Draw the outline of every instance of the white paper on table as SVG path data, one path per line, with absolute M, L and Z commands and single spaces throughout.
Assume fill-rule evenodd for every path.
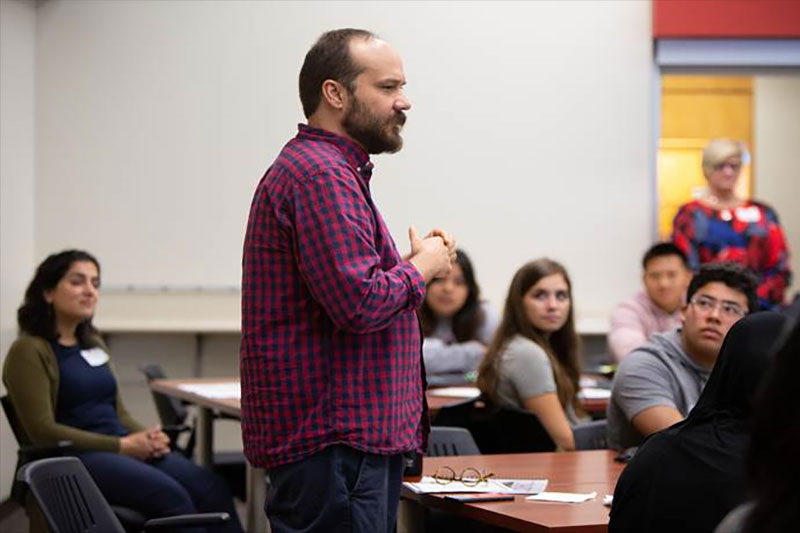
M 239 382 L 233 382 L 231 383 L 220 383 L 204 384 L 200 383 L 190 384 L 184 384 L 178 385 L 178 389 L 212 399 L 240 399 L 241 391 Z
M 439 493 L 483 493 L 487 492 L 509 494 L 535 494 L 544 490 L 548 484 L 548 479 L 490 479 L 475 486 L 469 487 L 458 481 L 454 481 L 444 484 L 439 483 L 431 476 L 423 476 L 420 482 L 405 482 L 404 485 L 416 493 L 434 494 Z
M 586 387 L 579 390 L 578 396 L 585 399 L 609 399 L 611 396 L 611 390 L 599 388 Z
M 420 482 L 405 482 L 404 485 L 416 493 L 423 493 L 427 494 L 434 493 L 483 493 L 487 492 L 496 493 L 510 493 L 511 489 L 507 486 L 492 479 L 481 482 L 474 486 L 467 486 L 458 481 L 453 481 L 443 484 L 438 482 L 431 476 L 423 476 Z
M 548 479 L 507 479 L 493 478 L 494 481 L 505 485 L 511 489 L 511 494 L 538 494 L 542 492 L 546 489 L 548 483 Z
M 473 398 L 480 395 L 480 390 L 475 387 L 441 387 L 443 388 L 429 389 L 428 394 L 435 396 L 445 397 L 468 398 Z
M 611 506 L 613 502 L 613 495 L 606 494 L 603 498 L 603 505 L 606 506 Z
M 542 492 L 536 495 L 524 498 L 529 501 L 542 501 L 551 502 L 574 503 L 582 503 L 596 498 L 597 494 L 596 492 L 586 493 L 574 493 L 552 492 Z

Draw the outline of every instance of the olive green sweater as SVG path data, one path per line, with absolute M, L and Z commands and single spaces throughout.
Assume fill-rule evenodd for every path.
M 28 441 L 22 444 L 51 445 L 64 440 L 71 441 L 76 450 L 118 452 L 120 437 L 105 435 L 84 430 L 58 423 L 55 418 L 59 384 L 59 369 L 56 357 L 50 342 L 40 337 L 23 335 L 11 346 L 3 366 L 3 381 Z M 118 388 L 116 398 L 116 411 L 122 426 L 132 433 L 145 428 L 131 417 L 124 406 Z M 108 349 L 98 337 L 91 342 L 108 353 Z

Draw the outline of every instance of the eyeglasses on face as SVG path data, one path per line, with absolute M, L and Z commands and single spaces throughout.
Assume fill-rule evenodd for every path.
M 714 310 L 719 309 L 721 315 L 729 319 L 736 319 L 740 318 L 746 314 L 746 310 L 734 302 L 719 301 L 714 298 L 706 296 L 694 296 L 690 301 L 698 311 L 704 314 L 711 314 Z
M 486 481 L 494 475 L 493 473 L 481 472 L 477 469 L 473 467 L 464 468 L 459 475 L 449 466 L 438 467 L 433 476 L 436 482 L 443 485 L 453 481 L 457 481 L 468 487 L 473 487 L 481 483 Z
M 739 172 L 743 164 L 740 162 L 736 162 L 734 163 L 725 161 L 727 162 L 722 162 L 713 166 L 714 171 L 721 171 L 728 167 L 734 172 Z

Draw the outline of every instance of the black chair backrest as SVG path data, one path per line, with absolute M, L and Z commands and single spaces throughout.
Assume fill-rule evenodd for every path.
M 534 414 L 523 410 L 498 406 L 483 397 L 479 397 L 454 405 L 442 408 L 433 421 L 433 425 L 440 426 L 462 427 L 468 429 L 482 454 L 521 453 L 555 451 L 555 444 Z
M 19 445 L 27 445 L 31 443 L 24 431 L 15 409 L 8 395 L 4 395 L 0 398 L 0 402 L 13 434 L 16 440 Z
M 480 451 L 471 434 L 467 429 L 458 427 L 453 427 L 433 426 L 429 435 L 427 455 L 432 457 L 445 456 L 472 455 L 479 455 Z
M 17 463 L 15 469 L 18 473 L 24 465 L 38 459 L 53 457 L 59 457 L 74 453 L 71 441 L 60 441 L 54 445 L 33 446 L 22 426 L 15 409 L 8 395 L 0 396 L 0 401 L 13 433 L 20 447 L 17 454 Z M 124 524 L 126 530 L 140 530 L 146 519 L 142 514 L 135 510 L 120 506 L 114 506 L 113 511 Z M 25 486 L 15 475 L 10 495 L 12 499 L 22 506 L 26 506 Z
M 74 457 L 62 457 L 37 460 L 27 464 L 18 473 L 17 478 L 28 486 L 45 517 L 52 533 L 81 533 L 85 532 L 110 533 L 118 532 L 123 533 L 124 529 L 80 460 Z
M 187 410 L 178 399 L 151 390 L 152 395 L 162 426 L 177 426 L 185 423 L 187 416 Z M 146 363 L 139 366 L 139 370 L 144 374 L 148 382 L 157 379 L 164 379 L 167 377 L 160 366 L 154 363 Z
M 576 426 L 573 429 L 575 444 L 577 450 L 585 450 L 604 449 L 608 448 L 607 441 L 607 420 L 603 419 L 590 422 Z

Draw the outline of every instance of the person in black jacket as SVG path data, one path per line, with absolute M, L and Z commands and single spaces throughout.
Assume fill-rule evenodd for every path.
M 754 395 L 772 362 L 773 347 L 788 319 L 783 314 L 764 312 L 747 316 L 734 325 L 726 337 L 713 371 L 699 401 L 686 419 L 648 438 L 620 477 L 615 492 L 610 516 L 609 531 L 712 531 L 729 511 L 744 501 L 747 495 L 745 488 L 745 461 L 751 438 Z

